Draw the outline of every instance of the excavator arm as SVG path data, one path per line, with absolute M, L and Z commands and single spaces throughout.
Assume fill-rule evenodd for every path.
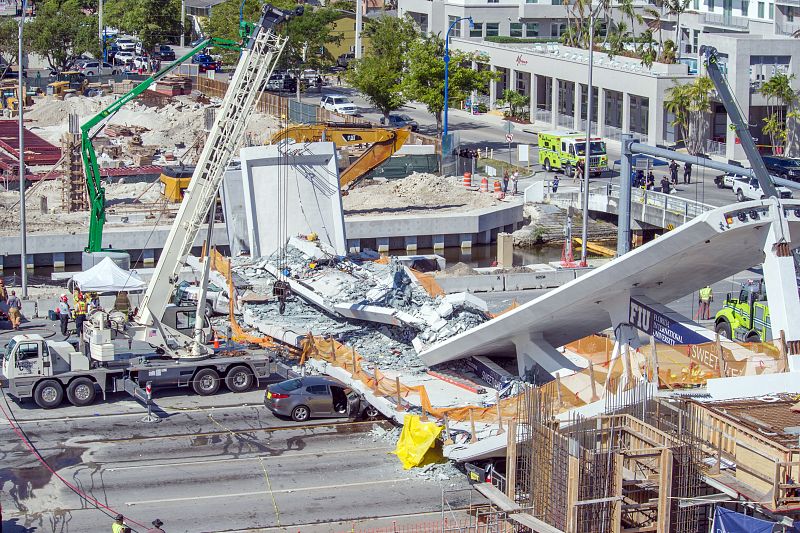
M 300 125 L 287 128 L 273 135 L 270 143 L 274 144 L 289 139 L 299 142 L 313 142 L 332 141 L 337 148 L 366 144 L 370 145 L 364 153 L 344 170 L 340 173 L 340 187 L 345 191 L 352 187 L 355 183 L 370 171 L 376 168 L 400 149 L 406 142 L 411 132 L 408 128 L 395 129 L 374 127 L 369 124 L 359 124 L 353 125 L 347 124 L 328 123 L 312 125 Z

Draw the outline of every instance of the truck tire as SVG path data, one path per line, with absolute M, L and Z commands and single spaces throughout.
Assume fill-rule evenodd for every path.
M 293 409 L 291 413 L 291 417 L 294 421 L 299 422 L 303 422 L 307 421 L 310 417 L 310 410 L 307 406 L 303 405 L 298 405 Z
M 253 374 L 249 368 L 245 366 L 236 366 L 229 370 L 225 378 L 225 384 L 230 391 L 237 393 L 245 392 L 251 388 L 254 382 L 254 378 Z
M 717 188 L 721 189 L 725 188 L 724 181 L 722 180 L 716 181 L 715 179 L 715 181 Z
M 564 173 L 565 177 L 573 177 L 574 173 L 574 171 L 572 165 L 567 164 L 564 168 Z
M 719 333 L 721 337 L 731 340 L 732 334 L 731 327 L 727 320 L 721 320 L 715 327 L 715 332 Z
M 760 343 L 761 339 L 759 334 L 755 332 L 750 332 L 745 339 L 745 342 L 752 343 Z
M 67 388 L 67 397 L 70 403 L 75 406 L 83 406 L 90 405 L 94 402 L 96 395 L 95 384 L 90 378 L 82 377 L 72 381 Z
M 744 202 L 745 200 L 745 198 L 741 189 L 737 191 L 736 196 L 738 201 L 740 202 Z
M 552 167 L 549 158 L 544 160 L 544 168 L 546 172 L 550 172 L 552 169 Z
M 218 373 L 213 369 L 209 368 L 205 368 L 198 371 L 193 378 L 193 390 L 199 395 L 204 396 L 216 394 L 220 386 L 220 379 Z
M 59 406 L 63 400 L 64 392 L 62 385 L 58 381 L 52 380 L 43 380 L 37 384 L 34 390 L 34 399 L 36 404 L 43 409 L 51 409 Z

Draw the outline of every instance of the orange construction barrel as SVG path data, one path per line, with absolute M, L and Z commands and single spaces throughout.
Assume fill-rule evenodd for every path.
M 488 192 L 488 179 L 485 175 L 481 180 L 480 191 L 483 192 Z
M 469 188 L 472 186 L 472 176 L 471 172 L 468 171 L 463 173 L 463 183 L 464 187 Z

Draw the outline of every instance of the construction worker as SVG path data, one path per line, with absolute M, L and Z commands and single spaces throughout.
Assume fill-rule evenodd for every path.
M 22 306 L 20 299 L 16 295 L 15 291 L 12 290 L 7 301 L 8 308 L 8 316 L 13 330 L 18 330 L 23 317 L 21 312 Z
M 671 188 L 669 179 L 665 176 L 661 181 L 661 192 L 665 194 L 670 194 L 670 190 Z
M 8 298 L 8 293 L 6 288 L 4 284 L 4 280 L 0 278 L 0 304 L 5 304 Z
M 713 300 L 713 292 L 712 288 L 708 285 L 707 285 L 699 291 L 699 309 L 698 313 L 701 319 L 710 320 L 710 305 Z
M 114 519 L 112 526 L 112 530 L 111 528 L 112 533 L 123 533 L 126 527 L 124 523 L 124 518 L 122 514 L 117 514 Z
M 75 306 L 74 312 L 75 316 L 76 331 L 79 339 L 82 337 L 82 333 L 83 325 L 86 319 L 86 315 L 88 309 L 86 301 L 84 298 L 79 298 Z
M 73 291 L 73 306 L 77 305 L 77 302 L 82 298 L 80 290 L 76 287 Z
M 156 518 L 156 519 L 152 521 L 153 528 L 148 529 L 146 533 L 165 533 L 164 530 L 160 527 L 164 524 L 163 523 L 160 519 Z
M 59 316 L 61 332 L 63 336 L 68 337 L 68 326 L 70 318 L 71 313 L 71 309 L 68 302 L 68 298 L 66 294 L 62 294 L 59 302 L 57 308 Z

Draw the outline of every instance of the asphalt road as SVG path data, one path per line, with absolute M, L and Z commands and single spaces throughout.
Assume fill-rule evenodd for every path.
M 369 431 L 377 425 L 389 427 L 387 422 L 326 422 L 303 425 L 276 419 L 259 402 L 263 391 L 243 395 L 221 394 L 205 405 L 193 407 L 178 396 L 162 403 L 168 417 L 158 424 L 141 423 L 142 409 L 128 400 L 85 408 L 46 412 L 46 420 L 39 409 L 11 405 L 27 436 L 58 474 L 104 504 L 145 525 L 158 516 L 165 522 L 167 532 L 232 531 L 251 528 L 284 528 L 288 531 L 338 531 L 336 522 L 362 522 L 371 517 L 400 517 L 441 511 L 441 488 L 465 487 L 465 477 L 435 483 L 403 469 L 391 452 L 394 443 L 370 437 Z M 110 527 L 111 519 L 75 494 L 41 466 L 4 421 L 0 425 L 0 446 L 4 531 L 100 531 Z M 236 405 L 243 400 L 251 405 Z

